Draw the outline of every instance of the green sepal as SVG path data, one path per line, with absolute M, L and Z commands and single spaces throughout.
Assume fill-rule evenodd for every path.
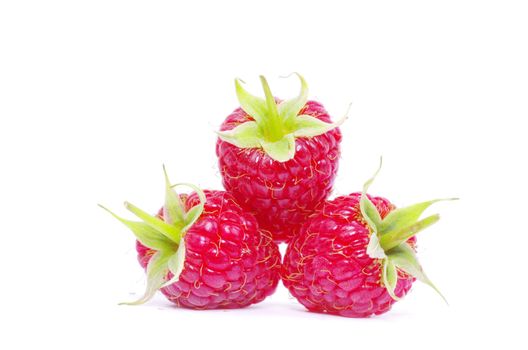
M 143 222 L 138 222 L 132 221 L 122 218 L 111 211 L 105 207 L 99 204 L 99 206 L 111 214 L 115 218 L 121 222 L 129 228 L 134 234 L 137 240 L 149 248 L 155 250 L 168 250 L 172 249 L 175 245 L 175 243 L 167 238 L 167 237 L 151 226 Z
M 163 209 L 163 213 L 164 221 L 177 227 L 183 226 L 184 216 L 184 207 L 179 194 L 176 193 L 173 189 L 167 174 L 165 166 L 163 164 L 163 169 L 165 181 L 165 201 Z
M 325 122 L 312 116 L 308 115 L 299 115 L 293 119 L 294 126 L 292 128 L 295 137 L 313 137 L 324 134 L 329 131 L 340 126 L 345 122 L 348 117 L 349 112 L 351 107 L 350 103 L 344 115 L 338 121 L 331 123 Z
M 367 191 L 370 186 L 381 169 L 382 164 L 382 160 L 380 157 L 380 164 L 378 169 L 372 177 L 365 182 L 360 200 L 360 210 L 364 219 L 367 223 L 371 231 L 370 238 L 367 248 L 367 254 L 374 259 L 382 259 L 386 257 L 385 252 L 381 246 L 379 240 L 379 230 L 382 220 L 380 214 L 375 206 L 367 196 Z
M 262 121 L 265 117 L 267 112 L 267 108 L 266 101 L 259 97 L 255 96 L 251 94 L 242 87 L 240 79 L 235 79 L 235 87 L 238 100 L 242 109 L 249 115 L 257 122 Z
M 369 241 L 367 245 L 366 251 L 369 256 L 373 259 L 382 259 L 386 258 L 385 250 L 382 247 L 379 240 L 377 233 L 373 231 L 370 236 Z
M 179 183 L 171 186 L 173 188 L 180 186 L 185 186 L 190 188 L 196 192 L 199 198 L 200 203 L 194 206 L 187 211 L 184 215 L 183 221 L 184 225 L 182 229 L 182 234 L 185 234 L 188 229 L 196 222 L 203 212 L 206 199 L 205 193 L 198 187 L 192 184 L 188 183 Z
M 368 197 L 367 192 L 370 186 L 373 182 L 381 169 L 382 165 L 382 158 L 380 158 L 379 166 L 373 176 L 364 183 L 360 200 L 360 209 L 362 214 L 364 218 L 367 222 L 372 230 L 378 231 L 381 225 L 382 220 L 380 215 L 376 207 Z
M 398 281 L 398 275 L 396 267 L 390 259 L 387 258 L 382 261 L 382 281 L 387 291 L 391 297 L 395 300 L 399 300 L 395 293 L 395 289 Z
M 301 87 L 299 95 L 294 98 L 280 102 L 278 106 L 278 112 L 281 117 L 284 121 L 286 128 L 291 128 L 296 121 L 296 118 L 300 112 L 304 107 L 308 99 L 308 86 L 304 78 L 298 73 L 293 73 L 300 79 Z
M 265 77 L 260 75 L 261 84 L 263 88 L 265 95 L 265 100 L 267 108 L 267 112 L 265 120 L 267 122 L 263 125 L 262 120 L 260 123 L 261 127 L 260 129 L 265 138 L 269 142 L 273 142 L 281 140 L 284 137 L 285 133 L 284 127 L 285 125 L 283 118 L 279 114 L 276 102 L 274 97 L 269 86 Z
M 366 220 L 369 226 L 373 231 L 377 232 L 379 231 L 379 227 L 382 221 L 380 215 L 375 206 L 372 202 L 367 196 L 365 192 L 363 192 L 360 202 L 360 209 L 364 219 Z
M 273 159 L 280 162 L 285 162 L 293 158 L 295 154 L 295 139 L 292 134 L 288 134 L 281 139 L 277 141 L 273 142 L 268 142 L 261 139 L 261 144 L 265 152 Z
M 261 147 L 260 139 L 262 139 L 258 125 L 255 121 L 248 121 L 238 125 L 234 128 L 229 130 L 217 132 L 218 136 L 223 140 L 228 142 L 240 148 L 256 148 Z
M 345 119 L 344 118 L 335 123 L 328 123 L 314 117 L 307 115 L 300 115 L 295 119 L 294 136 L 297 137 L 314 137 L 325 133 L 337 127 L 343 123 Z
M 398 246 L 392 249 L 387 252 L 388 259 L 398 268 L 434 289 L 443 299 L 447 303 L 446 299 L 439 290 L 432 282 L 427 276 L 424 271 L 418 260 L 414 251 L 407 243 L 403 243 Z
M 167 264 L 171 257 L 174 253 L 159 251 L 158 250 L 151 258 L 147 267 L 147 284 L 146 289 L 143 296 L 137 300 L 132 302 L 124 302 L 119 305 L 137 305 L 145 303 L 149 300 L 155 295 L 156 291 L 160 289 L 166 281 L 166 277 L 169 270 Z
M 155 216 L 149 214 L 139 208 L 128 202 L 125 202 L 125 208 L 127 209 L 139 218 L 145 223 L 157 231 L 176 244 L 178 244 L 180 240 L 181 236 L 180 230 Z
M 411 225 L 417 221 L 422 214 L 427 208 L 433 204 L 442 201 L 446 201 L 455 200 L 458 198 L 447 198 L 443 199 L 437 199 L 423 202 L 415 204 L 402 208 L 398 208 L 390 212 L 384 219 L 380 227 L 381 235 L 391 231 L 399 230 L 403 228 Z
M 162 287 L 165 287 L 179 281 L 179 278 L 184 268 L 184 264 L 186 251 L 185 243 L 183 239 L 177 250 L 175 254 L 172 255 L 168 261 L 168 267 L 169 271 L 173 274 L 173 277 L 168 281 L 164 283 Z
M 327 123 L 308 115 L 299 115 L 306 104 L 308 97 L 308 88 L 306 82 L 302 76 L 295 73 L 301 82 L 301 90 L 298 96 L 288 100 L 283 101 L 278 104 L 273 96 L 265 78 L 260 76 L 261 83 L 265 94 L 265 99 L 260 98 L 252 95 L 243 88 L 240 79 L 235 80 L 236 93 L 242 108 L 253 120 L 242 123 L 230 130 L 217 132 L 219 138 L 240 148 L 261 148 L 273 159 L 280 162 L 288 161 L 295 156 L 295 139 L 299 137 L 314 137 L 326 133 L 342 124 L 346 117 L 335 123 Z
M 440 217 L 438 214 L 434 214 L 399 230 L 395 230 L 385 234 L 381 236 L 380 240 L 380 244 L 385 250 L 389 250 L 397 246 L 406 241 L 421 231 L 439 221 Z

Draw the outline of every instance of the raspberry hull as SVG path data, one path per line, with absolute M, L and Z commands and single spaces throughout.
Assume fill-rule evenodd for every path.
M 224 186 L 244 208 L 250 211 L 257 217 L 260 227 L 271 232 L 275 242 L 288 242 L 296 233 L 302 224 L 320 202 L 326 199 L 330 193 L 338 168 L 340 153 L 341 131 L 337 128 L 320 135 L 309 138 L 298 138 L 295 142 L 295 158 L 285 162 L 275 161 L 261 149 L 257 148 L 242 149 L 220 139 L 217 140 L 216 150 Z M 330 117 L 322 105 L 309 100 L 299 114 L 309 115 L 326 122 L 331 122 Z M 221 131 L 230 130 L 242 123 L 253 119 L 239 107 L 225 120 L 221 127 Z
M 381 281 L 381 262 L 368 256 L 366 249 L 369 242 L 370 231 L 361 214 L 360 207 L 361 193 L 355 193 L 348 196 L 339 197 L 322 205 L 319 212 L 311 217 L 288 247 L 282 269 L 283 282 L 294 297 L 310 311 L 327 313 L 350 317 L 367 317 L 374 314 L 378 315 L 389 311 L 394 301 Z M 398 270 L 398 281 L 393 294 L 402 298 L 411 288 L 414 278 Z M 394 207 L 390 202 L 383 198 L 369 196 L 383 219 Z M 414 247 L 415 237 L 408 241 Z
M 178 282 L 162 288 L 162 293 L 171 301 L 179 306 L 196 309 L 239 308 L 260 302 L 275 291 L 279 280 L 280 256 L 277 245 L 273 242 L 269 233 L 258 229 L 258 225 L 254 217 L 246 212 L 236 203 L 231 195 L 222 191 L 204 191 L 207 198 L 202 215 L 187 232 L 182 241 L 186 248 L 185 263 Z M 138 241 L 136 245 L 139 261 L 142 267 L 146 267 L 154 251 L 144 246 Z M 193 194 L 189 196 L 181 196 L 187 209 L 199 203 L 198 195 Z M 170 272 L 168 278 L 172 277 Z

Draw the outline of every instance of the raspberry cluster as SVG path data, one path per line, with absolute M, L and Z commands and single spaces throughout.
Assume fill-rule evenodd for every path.
M 284 101 L 274 97 L 265 78 L 260 76 L 265 98 L 250 94 L 239 79 L 234 82 L 240 106 L 226 118 L 218 132 L 216 151 L 225 190 L 203 190 L 191 184 L 172 184 L 165 171 L 165 202 L 157 214 L 152 215 L 127 202 L 125 206 L 139 221 L 125 219 L 104 208 L 134 232 L 139 263 L 146 270 L 147 284 L 144 296 L 128 304 L 141 304 L 153 297 L 158 290 L 170 301 L 181 307 L 197 309 L 238 308 L 260 302 L 275 292 L 280 278 L 293 296 L 310 311 L 350 317 L 366 317 L 387 312 L 395 302 L 406 295 L 416 279 L 437 290 L 424 272 L 416 256 L 416 234 L 439 220 L 438 213 L 422 218 L 422 213 L 441 198 L 398 208 L 385 198 L 372 196 L 366 193 L 378 172 L 364 184 L 362 191 L 328 200 L 338 169 L 342 135 L 339 127 L 347 117 L 334 122 L 321 103 L 308 100 L 308 87 L 303 77 L 297 74 L 301 84 L 299 96 Z M 279 242 L 289 244 L 282 262 L 278 247 Z M 175 189 L 184 186 L 191 188 L 191 193 L 179 193 Z

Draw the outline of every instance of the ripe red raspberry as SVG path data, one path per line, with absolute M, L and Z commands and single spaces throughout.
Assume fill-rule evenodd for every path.
M 300 95 L 292 100 L 278 101 L 272 95 L 264 77 L 260 77 L 267 100 L 250 95 L 245 91 L 236 79 L 237 95 L 242 108 L 237 108 L 222 124 L 216 148 L 223 184 L 227 191 L 231 192 L 242 206 L 254 213 L 261 227 L 271 232 L 276 242 L 288 241 L 320 202 L 326 199 L 331 191 L 338 167 L 340 152 L 341 133 L 337 127 L 341 122 L 331 123 L 331 118 L 320 103 L 313 101 L 307 101 L 307 84 L 299 74 L 302 86 Z
M 136 247 L 140 264 L 146 269 L 148 280 L 147 290 L 144 296 L 132 304 L 142 303 L 151 298 L 158 289 L 171 301 L 179 306 L 196 309 L 237 308 L 260 302 L 275 291 L 279 279 L 280 259 L 278 248 L 267 231 L 259 230 L 258 224 L 254 216 L 242 209 L 230 194 L 224 191 L 201 191 L 194 187 L 195 191 L 190 195 L 177 195 L 169 184 L 166 203 L 157 216 L 151 216 L 128 203 L 126 207 L 143 220 L 143 222 L 131 222 L 115 216 L 133 230 L 137 238 Z M 172 228 L 173 233 L 180 233 L 180 239 L 170 234 Z
M 364 193 L 354 193 L 325 202 L 313 216 L 307 221 L 288 247 L 282 267 L 282 281 L 294 297 L 310 311 L 327 313 L 350 317 L 366 317 L 387 312 L 395 301 L 407 294 L 415 278 L 421 280 L 436 289 L 424 273 L 415 256 L 415 234 L 438 220 L 440 216 L 434 215 L 418 221 L 421 213 L 436 200 L 421 203 L 397 210 L 387 199 L 365 195 L 371 180 L 365 185 Z

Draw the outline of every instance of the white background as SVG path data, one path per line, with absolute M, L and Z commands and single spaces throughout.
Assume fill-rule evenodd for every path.
M 94 1 L 2 1 L 0 7 L 0 190 L 1 229 L 0 348 L 5 349 L 38 348 L 170 348 L 289 349 L 443 348 L 450 346 L 525 348 L 526 280 L 527 127 L 528 109 L 528 10 L 523 1 L 366 1 L 362 2 L 214 1 L 174 2 Z M 258 74 L 266 74 L 276 95 L 290 98 L 298 92 L 298 81 L 278 77 L 295 71 L 302 72 L 310 85 L 312 98 L 322 101 L 335 119 L 343 114 L 349 102 L 354 103 L 343 131 L 342 158 L 335 194 L 355 192 L 376 168 L 379 155 L 384 155 L 384 167 L 371 193 L 384 195 L 400 206 L 436 197 L 459 196 L 459 202 L 437 204 L 430 212 L 441 212 L 443 220 L 420 237 L 419 253 L 425 269 L 449 300 L 449 307 L 429 288 L 416 284 L 411 293 L 388 314 L 370 319 L 351 319 L 307 313 L 280 285 L 276 294 L 261 304 L 242 310 L 201 312 L 174 308 L 161 296 L 138 308 L 116 305 L 144 289 L 143 272 L 136 263 L 132 233 L 95 205 L 100 202 L 125 215 L 121 203 L 125 199 L 154 212 L 163 200 L 162 163 L 166 164 L 174 181 L 191 181 L 205 188 L 221 188 L 214 151 L 214 131 L 237 105 L 233 85 L 235 76 L 247 80 L 250 90 L 259 94 Z

